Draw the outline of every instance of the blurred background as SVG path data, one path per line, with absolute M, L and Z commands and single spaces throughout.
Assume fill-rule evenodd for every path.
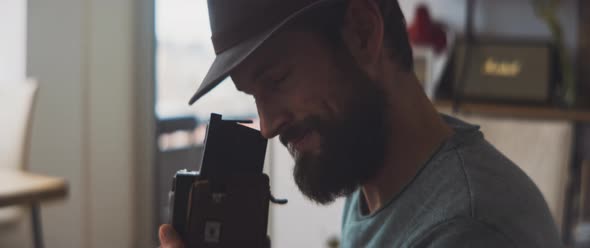
M 46 247 L 157 247 L 157 226 L 168 221 L 168 193 L 173 173 L 180 168 L 198 169 L 206 125 L 211 111 L 230 119 L 251 119 L 255 128 L 257 116 L 253 99 L 236 91 L 231 82 L 224 82 L 192 107 L 187 104 L 214 59 L 205 0 L 0 0 L 0 100 L 2 104 L 0 157 L 18 157 L 14 160 L 0 160 L 0 175 L 10 175 L 6 170 L 16 170 L 61 180 L 64 193 L 45 198 L 34 198 L 40 205 L 40 220 L 36 222 L 29 203 L 10 208 L 6 198 L 17 181 L 0 184 L 0 218 L 0 247 L 34 247 L 34 223 L 38 223 Z M 488 139 L 527 172 L 541 190 L 568 247 L 590 247 L 590 163 L 590 109 L 588 105 L 590 78 L 590 0 L 399 0 L 406 17 L 415 54 L 416 69 L 427 93 L 441 112 L 457 116 L 480 126 Z M 264 169 L 270 176 L 273 195 L 290 199 L 286 206 L 271 206 L 269 233 L 274 247 L 334 247 L 339 239 L 342 199 L 329 206 L 317 206 L 303 199 L 291 179 L 292 159 L 277 140 L 271 140 Z M 24 86 L 35 89 L 22 97 L 25 106 L 19 109 L 9 97 Z

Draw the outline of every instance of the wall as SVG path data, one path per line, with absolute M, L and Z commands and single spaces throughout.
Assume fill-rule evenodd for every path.
M 42 204 L 42 219 L 46 247 L 131 247 L 133 242 L 133 225 L 135 218 L 132 203 L 135 183 L 132 175 L 134 160 L 133 140 L 134 134 L 134 68 L 132 63 L 134 52 L 134 0 L 29 0 L 27 8 L 27 75 L 39 79 L 40 89 L 34 119 L 30 164 L 30 171 L 67 178 L 71 192 L 66 200 Z M 30 247 L 31 233 L 28 216 L 20 224 L 0 230 L 0 247 Z
M 87 177 L 90 177 L 88 186 L 90 217 L 90 247 L 130 247 L 132 243 L 133 205 L 133 187 L 135 178 L 133 176 L 133 137 L 135 124 L 132 119 L 134 115 L 133 74 L 134 31 L 133 0 L 89 0 L 86 5 L 89 12 L 86 20 L 88 24 L 85 34 L 87 38 L 87 57 L 87 113 L 83 125 L 87 127 L 88 165 Z
M 563 194 L 561 190 L 567 181 L 566 168 L 569 164 L 572 129 L 571 124 L 566 122 L 550 122 L 507 119 L 471 117 L 461 116 L 468 120 L 481 125 L 488 139 L 520 165 L 535 181 L 548 201 L 553 215 L 558 223 L 561 222 L 563 207 Z M 289 198 L 290 202 L 285 206 L 273 206 L 273 247 L 326 247 L 326 240 L 333 235 L 339 235 L 342 200 L 330 206 L 316 206 L 306 201 L 296 189 L 291 176 L 292 160 L 279 142 L 273 142 L 273 165 L 272 184 L 274 195 Z M 506 37 L 522 37 L 548 39 L 550 34 L 543 24 L 536 19 L 528 0 L 499 0 L 489 1 L 481 0 L 477 2 L 475 27 L 478 33 Z M 464 28 L 465 0 L 398 0 L 409 23 L 413 17 L 413 9 L 421 2 L 429 4 L 434 18 L 444 20 L 451 30 L 460 31 Z M 565 27 L 566 41 L 570 49 L 574 49 L 577 38 L 577 5 L 575 0 L 564 0 L 560 12 L 561 20 Z
M 0 35 L 2 35 L 2 39 L 0 39 L 0 84 L 9 83 L 13 83 L 13 80 L 22 80 L 25 75 L 25 60 L 26 54 L 25 50 L 26 40 L 26 0 L 4 0 L 0 2 Z

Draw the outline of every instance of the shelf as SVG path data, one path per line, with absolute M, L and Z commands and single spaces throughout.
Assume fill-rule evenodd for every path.
M 555 120 L 575 121 L 580 122 L 586 122 L 590 123 L 590 109 L 588 110 L 572 109 L 572 110 L 555 107 L 545 106 L 534 106 L 528 105 L 506 104 L 480 103 L 468 102 L 461 102 L 458 106 L 458 112 L 462 114 L 474 114 L 492 116 L 526 119 Z M 453 102 L 450 100 L 435 100 L 434 104 L 438 110 L 450 110 L 453 106 Z

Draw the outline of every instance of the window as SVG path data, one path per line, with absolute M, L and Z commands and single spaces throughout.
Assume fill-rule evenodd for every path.
M 208 120 L 211 112 L 219 113 L 229 118 L 245 118 L 252 119 L 256 117 L 256 110 L 253 98 L 237 91 L 229 78 L 192 106 L 188 106 L 188 101 L 200 84 L 215 57 L 214 51 L 210 39 L 211 35 L 208 16 L 207 1 L 201 0 L 156 0 L 156 38 L 157 42 L 156 59 L 156 79 L 157 89 L 156 112 L 158 116 L 162 117 L 192 115 L 196 116 L 199 120 Z

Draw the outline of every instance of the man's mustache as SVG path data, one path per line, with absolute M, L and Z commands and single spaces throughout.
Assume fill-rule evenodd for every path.
M 320 122 L 318 118 L 308 118 L 298 122 L 291 125 L 284 129 L 284 131 L 279 135 L 279 139 L 282 144 L 287 148 L 289 142 L 298 138 L 312 130 L 318 130 Z

